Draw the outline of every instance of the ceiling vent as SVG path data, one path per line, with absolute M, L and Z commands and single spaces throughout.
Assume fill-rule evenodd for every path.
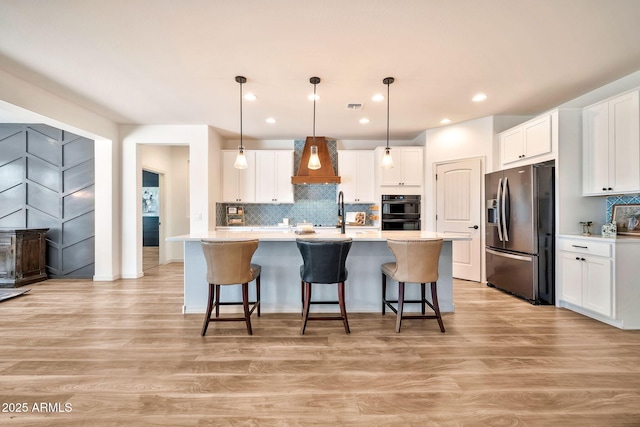
M 349 103 L 346 105 L 346 109 L 349 110 L 362 110 L 363 106 L 363 104 L 361 103 Z

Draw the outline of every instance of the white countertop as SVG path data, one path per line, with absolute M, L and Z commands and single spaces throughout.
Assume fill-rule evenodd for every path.
M 347 229 L 346 234 L 342 235 L 339 229 L 329 228 L 321 228 L 316 230 L 316 234 L 307 234 L 299 235 L 290 229 L 281 230 L 277 229 L 270 230 L 248 231 L 239 229 L 237 230 L 220 230 L 176 236 L 166 238 L 167 241 L 198 241 L 203 239 L 210 240 L 236 240 L 257 239 L 261 241 L 294 241 L 298 238 L 313 239 L 332 239 L 351 238 L 355 241 L 385 241 L 389 239 L 428 239 L 441 238 L 447 241 L 471 240 L 470 236 L 464 234 L 446 233 L 440 233 L 425 231 L 388 231 Z
M 606 238 L 601 235 L 590 235 L 588 236 L 580 234 L 562 234 L 557 236 L 560 238 L 566 238 L 579 239 L 593 241 L 599 241 L 603 242 L 610 243 L 640 244 L 640 238 L 635 236 L 625 235 L 618 234 L 615 238 Z

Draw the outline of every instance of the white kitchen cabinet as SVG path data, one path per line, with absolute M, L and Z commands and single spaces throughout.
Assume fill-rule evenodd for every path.
M 341 179 L 339 186 L 339 191 L 343 191 L 345 203 L 375 203 L 374 151 L 360 150 L 338 150 L 338 168 Z
M 585 108 L 583 114 L 583 192 L 584 196 L 634 193 L 640 192 L 640 113 L 638 91 L 634 91 Z
M 532 158 L 535 158 L 552 152 L 552 141 L 551 114 L 545 114 L 501 133 L 499 136 L 501 155 L 501 162 L 503 166 L 516 162 L 525 162 Z
M 294 159 L 292 150 L 261 150 L 256 152 L 256 202 L 261 203 L 294 203 L 293 186 L 291 182 L 291 177 L 293 173 L 293 163 Z
M 640 254 L 640 239 L 629 238 L 605 239 L 595 236 L 589 237 L 579 236 L 561 236 L 559 241 L 557 285 L 559 306 L 564 307 L 620 328 L 629 329 L 640 329 L 640 312 L 637 308 L 640 303 L 640 287 L 637 280 L 640 269 L 638 261 Z
M 415 187 L 422 187 L 423 183 L 423 147 L 392 147 L 391 152 L 394 164 L 394 168 L 388 169 L 380 168 L 380 186 L 386 186 Z M 383 146 L 376 149 L 379 161 L 380 163 L 385 152 Z
M 237 150 L 223 150 L 221 158 L 222 184 L 222 202 L 237 202 L 250 203 L 255 202 L 255 151 L 244 151 L 248 165 L 248 169 L 235 169 L 234 164 L 237 154 Z
M 560 245 L 560 271 L 562 295 L 560 299 L 608 317 L 612 316 L 612 296 L 613 288 L 612 265 L 612 257 L 613 249 L 610 243 L 576 239 L 562 239 Z

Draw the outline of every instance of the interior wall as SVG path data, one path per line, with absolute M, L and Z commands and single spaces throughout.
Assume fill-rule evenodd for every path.
M 219 176 L 219 168 L 210 166 L 219 164 L 219 150 L 216 146 L 216 137 L 210 134 L 214 132 L 210 127 L 203 125 L 125 125 L 121 127 L 123 164 L 122 175 L 122 213 L 123 217 L 122 236 L 122 277 L 127 278 L 135 278 L 143 276 L 142 263 L 141 200 L 142 147 L 149 144 L 167 146 L 178 145 L 189 146 L 189 233 L 206 233 L 209 229 L 209 205 L 211 184 L 210 175 Z M 215 222 L 212 222 L 211 229 L 215 228 Z M 214 193 L 220 190 L 213 188 Z M 215 218 L 215 210 L 211 217 Z
M 95 269 L 94 280 L 115 280 L 121 276 L 120 228 L 120 199 L 118 190 L 120 183 L 120 147 L 118 126 L 107 118 L 79 106 L 0 69 L 0 108 L 4 111 L 8 111 L 14 118 L 21 117 L 23 123 L 42 123 L 95 141 L 95 156 L 101 161 L 96 165 L 95 176 L 95 223 L 101 225 L 95 229 Z
M 425 131 L 424 135 L 425 143 L 425 185 L 424 222 L 425 230 L 434 231 L 435 227 L 436 184 L 434 178 L 435 164 L 444 162 L 469 158 L 484 158 L 484 169 L 487 164 L 492 164 L 493 160 L 494 127 L 492 116 Z M 485 169 L 481 172 L 484 176 Z M 482 197 L 484 198 L 484 191 Z

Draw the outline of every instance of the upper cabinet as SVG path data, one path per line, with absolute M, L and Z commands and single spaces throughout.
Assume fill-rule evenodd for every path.
M 293 185 L 291 183 L 291 177 L 293 173 L 293 169 L 294 155 L 292 150 L 261 150 L 255 152 L 256 160 L 256 194 L 255 201 L 259 203 L 294 203 Z
M 338 150 L 338 164 L 339 174 L 341 181 L 339 188 L 344 194 L 344 201 L 347 203 L 375 203 L 374 164 L 374 152 L 363 150 Z
M 391 152 L 394 164 L 394 167 L 390 169 L 384 169 L 380 168 L 380 186 L 397 186 L 422 187 L 423 183 L 423 147 L 392 147 Z M 379 163 L 381 161 L 385 151 L 383 147 L 376 148 Z
M 585 108 L 583 112 L 583 192 L 584 196 L 635 193 L 640 192 L 640 112 L 638 91 L 633 91 Z
M 222 202 L 241 202 L 248 203 L 255 202 L 255 170 L 256 160 L 255 151 L 249 151 L 245 150 L 245 155 L 248 165 L 248 169 L 236 169 L 234 166 L 237 150 L 222 150 L 222 161 Z
M 512 163 L 518 162 L 525 163 L 530 163 L 529 160 L 538 161 L 538 158 L 544 155 L 552 153 L 553 148 L 552 139 L 551 114 L 547 114 L 533 119 L 499 134 L 501 163 L 505 167 L 510 167 Z

